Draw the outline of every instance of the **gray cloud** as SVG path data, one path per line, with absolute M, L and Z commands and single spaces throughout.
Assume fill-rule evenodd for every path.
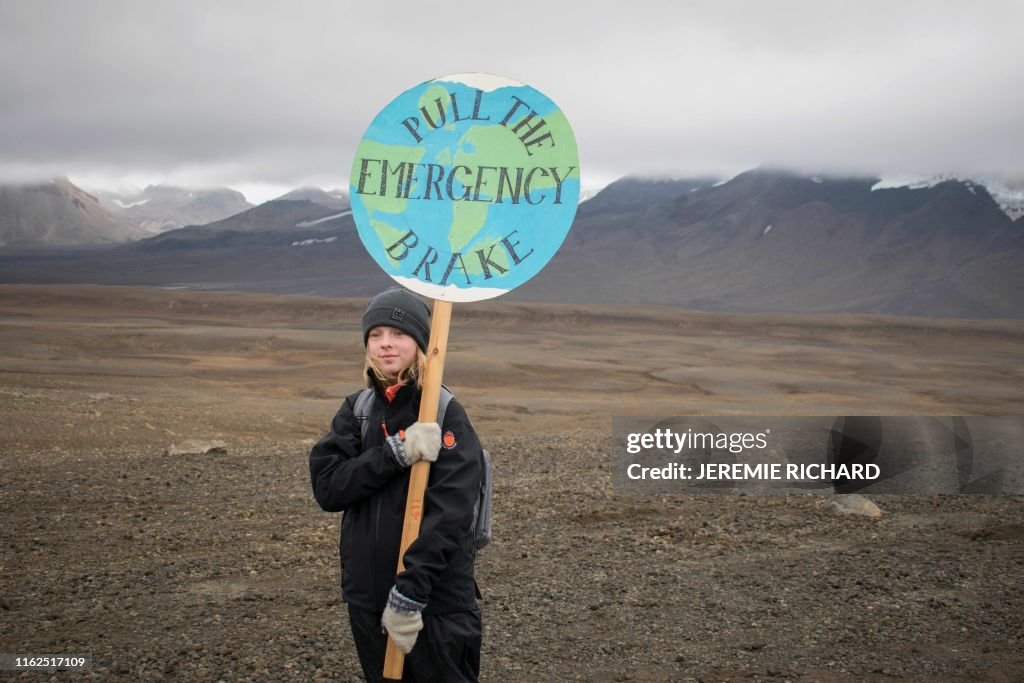
M 346 179 L 356 144 L 373 116 L 399 92 L 427 78 L 470 70 L 497 73 L 530 83 L 557 101 L 575 128 L 586 178 L 606 179 L 626 172 L 725 173 L 763 163 L 812 169 L 891 173 L 984 172 L 1021 173 L 1024 156 L 1024 91 L 1019 86 L 1019 65 L 1024 62 L 1024 11 L 1018 2 L 991 2 L 976 8 L 964 3 L 659 2 L 515 3 L 482 7 L 477 3 L 387 3 L 377 10 L 364 3 L 24 2 L 0 3 L 0 180 L 62 173 L 106 184 L 127 178 L 162 178 L 181 182 L 292 186 L 304 182 L 339 185 Z

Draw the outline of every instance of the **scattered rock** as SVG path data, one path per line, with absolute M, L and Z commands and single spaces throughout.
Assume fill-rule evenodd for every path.
M 171 456 L 184 455 L 227 454 L 227 444 L 223 441 L 218 440 L 208 441 L 188 440 L 181 442 L 180 445 L 172 443 L 165 451 L 165 455 Z
M 866 516 L 872 518 L 877 518 L 882 516 L 882 512 L 875 503 L 864 497 L 858 494 L 839 494 L 831 497 L 824 505 L 824 510 L 829 513 L 837 516 L 854 515 Z

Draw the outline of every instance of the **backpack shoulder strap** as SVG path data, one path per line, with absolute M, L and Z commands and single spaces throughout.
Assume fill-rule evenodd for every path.
M 446 386 L 442 384 L 439 397 L 439 401 L 437 415 L 437 424 L 443 428 L 444 420 L 447 408 L 454 396 Z
M 365 441 L 368 433 L 369 425 L 369 417 L 372 406 L 375 399 L 375 391 L 371 388 L 366 388 L 361 391 L 354 404 L 353 411 L 355 417 L 359 420 L 362 440 Z
M 442 384 L 439 402 L 438 417 L 437 421 L 439 425 L 443 427 L 444 415 L 451 400 L 455 397 L 446 386 Z M 466 420 L 471 428 L 475 429 L 468 414 L 466 416 Z

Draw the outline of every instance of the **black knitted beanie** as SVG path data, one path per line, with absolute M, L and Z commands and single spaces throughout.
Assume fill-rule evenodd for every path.
M 430 309 L 416 296 L 402 287 L 394 286 L 377 295 L 370 300 L 362 319 L 364 346 L 367 345 L 369 332 L 376 326 L 389 326 L 399 329 L 411 335 L 421 350 L 426 351 L 430 328 Z

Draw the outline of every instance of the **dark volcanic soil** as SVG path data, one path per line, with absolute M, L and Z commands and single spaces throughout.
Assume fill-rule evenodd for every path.
M 691 399 L 692 376 L 641 377 L 640 394 L 618 386 L 636 378 L 594 368 L 627 355 L 620 347 L 638 344 L 635 323 L 575 321 L 572 333 L 552 327 L 542 349 L 513 342 L 498 356 L 515 359 L 518 381 L 506 393 L 486 392 L 477 372 L 513 373 L 505 364 L 477 366 L 474 332 L 454 337 L 449 361 L 469 388 L 466 401 L 495 459 L 495 541 L 481 555 L 477 572 L 484 595 L 483 680 L 530 681 L 1018 681 L 1024 668 L 1024 498 L 1011 496 L 876 496 L 882 519 L 828 516 L 819 496 L 626 496 L 611 491 L 608 400 L 638 411 L 645 393 L 681 399 L 660 407 L 684 414 L 701 398 L 711 406 L 754 412 L 775 401 L 789 408 L 826 391 L 839 403 L 845 391 L 878 386 L 879 403 L 894 403 L 893 414 L 922 412 L 913 374 L 921 347 L 935 341 L 935 331 L 899 320 L 890 329 L 870 328 L 879 342 L 855 338 L 864 319 L 830 319 L 886 367 L 884 381 L 863 372 L 846 380 L 832 372 L 828 388 L 796 376 L 776 394 L 766 388 L 756 397 L 699 379 L 706 391 Z M 179 319 L 176 293 L 124 293 L 116 310 L 95 291 L 70 308 L 7 297 L 0 306 L 0 654 L 90 654 L 95 662 L 90 673 L 0 672 L 0 677 L 26 680 L 359 681 L 343 605 L 338 598 L 337 516 L 321 512 L 311 497 L 306 456 L 344 394 L 355 388 L 352 322 L 302 325 L 267 313 L 283 299 L 188 294 L 183 305 L 208 304 L 204 318 L 194 311 Z M 950 322 L 947 354 L 928 354 L 934 372 L 945 373 L 945 385 L 925 393 L 938 412 L 1020 414 L 1020 332 L 1012 327 L 986 328 L 972 337 L 968 325 Z M 750 367 L 736 366 L 753 385 L 771 381 L 754 373 L 769 327 L 780 360 L 814 345 L 818 367 L 849 367 L 853 344 L 834 356 L 816 323 L 759 323 L 758 334 L 742 334 L 743 317 L 699 318 L 715 333 L 699 331 L 677 346 L 676 331 L 645 330 L 647 351 L 688 357 L 698 376 L 702 358 L 750 352 Z M 227 453 L 166 456 L 165 449 L 188 438 L 223 439 Z M 557 388 L 514 356 L 588 372 L 560 376 Z M 536 406 L 556 405 L 559 389 L 567 395 L 563 413 L 536 412 Z M 317 317 L 296 303 L 295 317 Z

